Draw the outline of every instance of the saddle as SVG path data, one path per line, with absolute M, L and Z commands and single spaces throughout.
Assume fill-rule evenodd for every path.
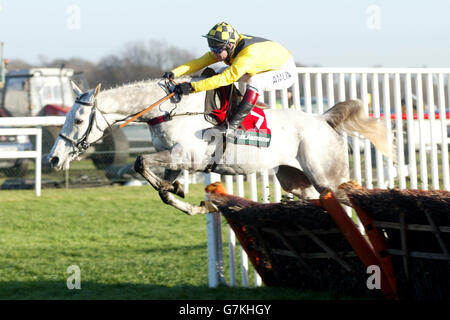
M 236 109 L 240 103 L 243 97 L 242 93 L 239 90 L 233 83 L 231 85 L 207 91 L 205 99 L 205 120 L 214 125 L 220 125 L 227 119 L 231 118 Z M 208 67 L 203 70 L 201 76 L 206 77 L 210 77 L 218 74 L 213 69 Z M 264 103 L 258 101 L 255 106 L 264 109 L 270 108 L 270 106 Z
M 243 96 L 237 87 L 233 84 L 207 91 L 205 99 L 205 120 L 216 126 L 220 126 L 233 116 L 242 100 Z M 265 114 L 263 110 L 270 107 L 262 102 L 257 102 L 248 116 L 244 119 L 236 133 L 233 143 L 238 144 L 252 145 L 260 147 L 268 147 L 271 139 L 271 132 L 267 125 Z M 217 74 L 212 68 L 205 68 L 201 75 L 204 77 L 210 77 Z

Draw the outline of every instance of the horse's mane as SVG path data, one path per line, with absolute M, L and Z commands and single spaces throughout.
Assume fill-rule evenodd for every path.
M 111 87 L 104 91 L 103 92 L 115 93 L 120 91 L 120 92 L 136 88 L 142 89 L 144 87 L 148 88 L 153 87 L 160 87 L 159 83 L 163 83 L 162 82 L 161 78 L 154 78 L 152 79 L 140 80 L 123 84 L 121 85 L 117 85 L 113 87 Z M 178 83 L 194 81 L 196 81 L 204 79 L 206 77 L 196 76 L 184 76 L 179 78 L 175 79 L 176 83 Z
M 102 100 L 102 106 L 114 106 L 119 109 L 123 106 L 127 106 L 127 109 L 132 110 L 135 108 L 139 108 L 152 103 L 163 97 L 167 94 L 164 82 L 159 78 L 155 79 L 149 79 L 131 82 L 126 84 L 119 85 L 100 92 L 98 99 Z M 192 77 L 184 76 L 186 77 L 177 78 L 175 82 L 179 83 L 187 81 L 195 81 L 201 79 L 200 77 Z

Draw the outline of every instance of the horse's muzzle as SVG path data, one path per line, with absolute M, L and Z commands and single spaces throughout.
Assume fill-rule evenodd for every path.
M 51 167 L 53 168 L 58 165 L 59 161 L 59 157 L 55 156 L 56 157 L 51 157 L 49 160 Z

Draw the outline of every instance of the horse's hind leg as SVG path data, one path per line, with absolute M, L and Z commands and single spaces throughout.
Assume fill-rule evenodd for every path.
M 288 166 L 282 165 L 278 167 L 276 174 L 282 188 L 287 192 L 289 192 L 300 198 L 311 199 L 317 199 L 319 195 L 315 189 L 311 182 L 305 174 L 301 170 Z
M 326 189 L 331 189 L 335 194 L 339 200 L 346 204 L 350 204 L 344 191 L 338 189 L 339 184 L 349 181 L 349 169 L 347 161 L 346 163 L 345 150 L 343 144 L 338 142 L 316 146 L 316 149 L 311 145 L 307 148 L 307 143 L 303 143 L 303 151 L 300 147 L 299 157 L 299 161 L 305 174 L 311 182 L 317 192 L 321 193 Z M 318 151 L 314 154 L 311 150 L 327 150 L 321 156 Z

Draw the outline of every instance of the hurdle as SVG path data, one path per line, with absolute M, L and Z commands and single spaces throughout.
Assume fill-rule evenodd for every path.
M 330 190 L 325 190 L 319 199 L 314 201 L 301 200 L 278 203 L 259 203 L 243 198 L 226 194 L 223 187 L 216 189 L 219 184 L 209 185 L 207 189 L 209 199 L 225 217 L 258 273 L 266 286 L 284 286 L 312 290 L 334 290 L 345 294 L 392 299 L 432 299 L 445 300 L 450 298 L 450 258 L 448 245 L 450 241 L 450 192 L 433 190 L 367 189 L 360 186 L 354 181 L 339 186 L 346 193 L 364 226 L 367 235 L 362 234 L 357 226 L 349 217 Z M 379 267 L 380 290 L 371 290 L 367 284 L 369 267 Z

